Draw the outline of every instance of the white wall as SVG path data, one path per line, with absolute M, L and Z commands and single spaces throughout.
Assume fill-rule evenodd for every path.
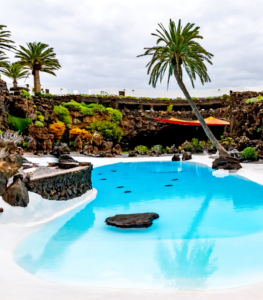
M 178 97 L 185 98 L 182 92 L 179 90 L 171 91 L 173 90 L 157 90 L 153 89 L 149 90 L 135 89 L 129 89 L 125 88 L 125 96 L 145 97 L 158 98 L 158 97 L 165 98 L 174 98 Z M 224 94 L 230 94 L 230 90 L 243 92 L 244 91 L 254 91 L 258 92 L 263 91 L 263 86 L 249 87 L 242 86 L 234 88 L 229 87 L 216 89 L 202 90 L 190 90 L 190 95 L 193 97 L 206 97 L 221 96 Z M 124 91 L 124 88 L 103 88 L 99 89 L 89 89 L 89 95 L 95 94 L 103 94 L 102 91 L 106 92 L 110 95 L 119 95 L 119 91 Z
M 67 90 L 66 88 L 54 87 L 45 85 L 41 85 L 41 89 L 42 87 L 44 90 L 44 94 L 46 91 L 46 89 L 49 89 L 49 93 L 57 95 L 65 95 L 67 94 Z M 33 85 L 29 85 L 29 90 L 31 94 L 32 96 L 33 94 L 33 87 L 34 87 Z M 7 86 L 10 91 L 11 86 L 12 87 L 13 87 L 13 83 L 7 83 Z M 18 84 L 19 88 L 20 86 L 24 87 L 23 86 L 27 87 L 23 84 Z

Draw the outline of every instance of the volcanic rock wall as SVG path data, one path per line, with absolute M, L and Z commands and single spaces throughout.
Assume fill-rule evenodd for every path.
M 263 137 L 263 102 L 260 101 L 248 104 L 246 102 L 248 99 L 256 97 L 260 95 L 263 96 L 263 93 L 251 92 L 236 92 L 231 94 L 231 100 L 230 121 L 231 123 L 229 135 L 234 138 L 242 136 L 246 136 L 252 139 L 259 139 Z

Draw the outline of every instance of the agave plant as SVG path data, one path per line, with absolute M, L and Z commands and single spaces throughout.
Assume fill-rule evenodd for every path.
M 4 141 L 9 140 L 13 141 L 15 144 L 19 144 L 23 142 L 23 137 L 17 132 L 10 130 L 6 130 L 5 132 L 1 132 L 0 135 L 0 139 Z

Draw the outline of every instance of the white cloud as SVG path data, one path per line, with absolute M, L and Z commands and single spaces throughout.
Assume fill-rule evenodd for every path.
M 8 0 L 1 7 L 1 24 L 7 25 L 12 34 L 12 39 L 19 45 L 28 42 L 39 41 L 47 43 L 54 48 L 62 67 L 55 77 L 45 74 L 41 76 L 42 84 L 65 87 L 71 92 L 75 89 L 85 93 L 91 88 L 117 87 L 124 88 L 151 88 L 148 84 L 148 78 L 145 67 L 148 59 L 135 57 L 142 53 L 145 46 L 151 46 L 155 44 L 155 38 L 150 35 L 156 29 L 159 22 L 167 25 L 171 17 L 176 22 L 180 17 L 184 23 L 192 22 L 201 27 L 201 33 L 204 37 L 203 44 L 206 49 L 215 55 L 213 59 L 213 66 L 209 67 L 209 72 L 212 82 L 203 86 L 198 82 L 195 88 L 210 88 L 246 85 L 250 86 L 263 84 L 261 77 L 261 65 L 263 49 L 262 39 L 263 21 L 261 13 L 263 6 L 262 1 L 190 0 L 186 1 L 172 0 L 135 0 L 131 1 L 111 0 L 99 0 L 95 1 L 79 0 L 75 1 L 63 0 Z M 170 84 L 170 89 L 178 89 L 175 80 Z M 166 89 L 166 82 L 156 88 Z

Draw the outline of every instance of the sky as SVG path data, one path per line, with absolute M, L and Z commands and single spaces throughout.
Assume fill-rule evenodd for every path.
M 204 85 L 197 81 L 195 89 L 209 89 L 227 87 L 263 85 L 263 19 L 262 14 L 263 2 L 258 0 L 189 0 L 185 1 L 177 0 L 134 0 L 130 1 L 118 0 L 15 0 L 0 0 L 2 2 L 0 14 L 0 24 L 6 25 L 11 32 L 11 38 L 15 41 L 17 46 L 24 45 L 28 42 L 43 42 L 53 48 L 62 67 L 57 73 L 57 77 L 47 74 L 41 73 L 41 84 L 67 88 L 69 93 L 76 89 L 81 93 L 88 93 L 88 89 L 107 88 L 112 87 L 138 89 L 153 89 L 148 83 L 149 79 L 146 67 L 149 57 L 136 57 L 144 52 L 143 48 L 156 45 L 156 37 L 151 35 L 158 27 L 158 23 L 162 23 L 167 28 L 170 18 L 176 22 L 181 18 L 183 26 L 190 22 L 200 26 L 200 34 L 205 38 L 199 42 L 208 51 L 213 54 L 213 65 L 208 67 L 208 72 L 212 82 Z M 169 90 L 179 90 L 175 79 L 171 79 Z M 155 88 L 167 90 L 166 79 Z M 13 53 L 6 52 L 11 61 L 15 61 Z M 188 88 L 192 89 L 189 81 L 185 75 L 184 79 Z M 33 84 L 33 79 L 31 75 L 25 83 Z M 8 82 L 12 81 L 2 76 Z

